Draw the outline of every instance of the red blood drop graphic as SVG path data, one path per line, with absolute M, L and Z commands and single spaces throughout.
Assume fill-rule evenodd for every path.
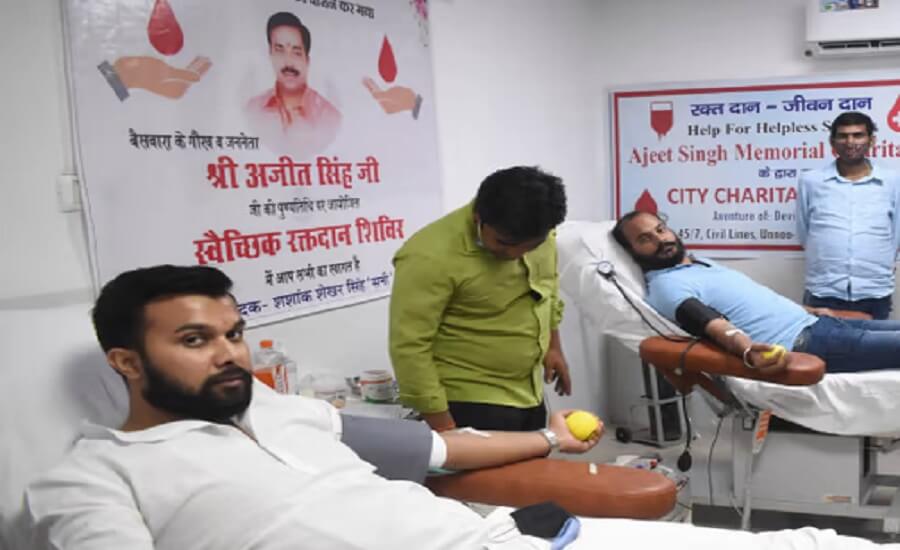
M 635 210 L 641 212 L 647 212 L 656 215 L 658 212 L 658 205 L 646 188 L 635 203 Z
M 650 118 L 651 128 L 657 133 L 660 140 L 672 129 L 674 121 L 673 103 L 669 101 L 656 101 L 650 103 Z
M 896 132 L 900 132 L 900 95 L 897 99 L 887 116 L 887 122 L 889 126 L 892 130 Z
M 182 49 L 184 41 L 183 33 L 168 0 L 156 0 L 148 25 L 148 33 L 150 42 L 161 55 L 175 55 Z
M 389 83 L 394 81 L 397 75 L 397 67 L 391 44 L 385 35 L 382 45 L 378 63 L 379 73 L 384 80 Z

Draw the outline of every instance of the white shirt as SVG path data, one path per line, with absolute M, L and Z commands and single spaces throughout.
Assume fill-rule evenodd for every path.
M 308 398 L 279 396 L 255 383 L 253 402 L 234 426 L 192 420 L 173 422 L 136 432 L 125 432 L 89 424 L 66 460 L 27 489 L 23 522 L 32 539 L 28 548 L 161 550 L 288 549 L 383 549 L 547 548 L 546 542 L 517 534 L 508 518 L 484 519 L 458 502 L 433 496 L 426 488 L 410 482 L 388 481 L 372 473 L 374 469 L 340 441 L 340 417 L 329 404 Z
M 483 519 L 456 501 L 439 498 L 415 483 L 385 480 L 373 474 L 373 468 L 340 442 L 340 417 L 327 403 L 298 397 L 285 397 L 255 383 L 253 404 L 237 423 L 258 439 L 259 445 L 237 428 L 198 421 L 174 422 L 138 432 L 126 432 L 90 425 L 65 461 L 28 488 L 22 524 L 31 539 L 20 543 L 26 549 L 105 550 L 229 550 L 433 549 L 550 550 L 549 542 L 519 534 L 505 508 Z M 854 539 L 810 528 L 763 533 L 702 528 L 684 524 L 613 519 L 582 519 L 582 532 L 570 550 L 629 547 L 666 547 L 672 550 L 795 550 L 799 548 L 838 550 L 873 550 L 879 546 L 862 539 Z M 900 544 L 881 547 L 900 549 Z

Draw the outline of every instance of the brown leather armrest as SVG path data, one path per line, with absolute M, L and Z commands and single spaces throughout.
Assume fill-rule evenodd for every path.
M 598 464 L 596 474 L 590 474 L 589 463 L 557 459 L 539 458 L 502 466 L 428 478 L 426 484 L 436 495 L 471 502 L 518 507 L 549 501 L 555 502 L 572 514 L 590 517 L 613 517 L 643 519 L 656 519 L 670 512 L 676 503 L 677 489 L 673 482 L 661 474 L 645 470 Z
M 729 354 L 706 342 L 701 341 L 692 346 L 687 352 L 684 363 L 684 369 L 689 372 L 714 374 L 766 381 L 786 385 L 811 385 L 820 381 L 825 373 L 825 362 L 818 357 L 805 353 L 789 352 L 787 369 L 777 374 L 765 375 L 756 370 L 745 367 L 741 358 Z M 680 376 L 678 370 L 681 365 L 681 356 L 689 342 L 674 342 L 655 335 L 642 341 L 639 348 L 639 355 L 644 360 L 667 373 L 667 378 Z

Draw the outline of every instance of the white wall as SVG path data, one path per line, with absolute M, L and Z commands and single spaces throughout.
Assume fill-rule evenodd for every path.
M 589 0 L 433 0 L 431 4 L 434 63 L 441 154 L 443 164 L 445 208 L 449 210 L 471 200 L 482 178 L 498 168 L 518 164 L 539 165 L 564 179 L 569 197 L 570 218 L 595 218 L 603 192 L 593 168 L 594 134 L 591 112 L 592 96 L 589 57 L 593 3 Z
M 61 32 L 58 3 L 50 0 L 24 1 L 4 0 L 0 20 L 0 67 L 4 76 L 0 81 L 0 123 L 4 136 L 0 154 L 0 185 L 4 194 L 0 206 L 0 257 L 4 266 L 0 271 L 0 307 L 22 297 L 38 295 L 54 300 L 86 297 L 90 284 L 85 242 L 79 213 L 63 214 L 56 209 L 55 180 L 59 174 L 73 171 L 69 131 Z

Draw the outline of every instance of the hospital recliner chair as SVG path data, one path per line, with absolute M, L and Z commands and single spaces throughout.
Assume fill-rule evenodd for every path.
M 677 492 L 675 483 L 661 474 L 645 470 L 602 464 L 594 465 L 580 461 L 545 458 L 529 460 L 504 466 L 429 478 L 425 483 L 435 494 L 468 502 L 521 507 L 552 500 L 571 513 L 579 516 L 642 519 L 658 519 L 670 513 L 676 504 Z
M 103 425 L 119 426 L 127 410 L 127 395 L 121 379 L 107 365 L 92 331 L 88 303 L 77 303 L 58 307 L 0 311 L 0 348 L 3 354 L 0 382 L 5 397 L 0 401 L 0 432 L 3 436 L 3 449 L 0 455 L 0 548 L 4 548 L 5 527 L 19 511 L 24 486 L 59 461 L 79 434 L 82 421 L 87 420 Z M 675 506 L 676 490 L 674 483 L 662 475 L 646 471 L 598 465 L 595 474 L 590 472 L 589 463 L 552 459 L 537 459 L 502 467 L 443 476 L 428 482 L 432 490 L 443 496 L 479 503 L 519 507 L 552 499 L 574 514 L 598 517 L 655 518 L 665 515 Z
M 702 437 L 694 444 L 690 486 L 692 504 L 740 508 L 743 528 L 749 527 L 751 509 L 879 520 L 884 532 L 900 533 L 900 452 L 894 452 L 900 427 L 900 371 L 876 371 L 851 374 L 827 374 L 823 360 L 807 354 L 792 353 L 787 370 L 772 377 L 744 367 L 742 361 L 705 342 L 696 342 L 644 302 L 644 284 L 641 270 L 610 235 L 614 222 L 567 222 L 558 230 L 561 288 L 575 302 L 567 304 L 580 312 L 585 334 L 615 338 L 653 367 L 683 395 L 691 394 L 698 385 L 702 389 L 700 402 L 691 399 L 688 425 L 702 425 L 698 417 L 706 415 Z M 718 432 L 726 422 L 730 424 L 723 435 Z

